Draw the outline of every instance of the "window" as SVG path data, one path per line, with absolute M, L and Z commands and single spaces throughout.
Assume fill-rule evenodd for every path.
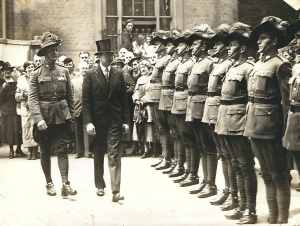
M 124 0 L 122 1 L 123 5 L 123 16 L 139 17 L 148 16 L 155 16 L 155 10 L 154 6 L 155 4 L 155 0 Z

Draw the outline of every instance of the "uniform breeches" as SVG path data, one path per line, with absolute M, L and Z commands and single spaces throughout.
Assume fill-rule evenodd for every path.
M 240 195 L 240 208 L 243 209 L 248 208 L 251 212 L 255 211 L 256 205 L 257 183 L 257 179 L 256 174 L 254 168 L 254 155 L 252 151 L 250 143 L 248 142 L 248 138 L 243 136 L 226 136 L 226 138 L 230 144 L 232 148 L 231 152 L 232 160 L 232 164 L 237 176 L 237 180 L 238 188 Z
M 287 177 L 287 154 L 286 150 L 282 146 L 281 139 L 263 139 L 251 138 L 251 142 L 253 151 L 255 156 L 258 160 L 260 164 L 262 176 L 266 187 L 266 192 L 267 200 L 269 208 L 269 216 L 276 219 L 278 215 L 278 221 L 286 221 L 288 220 L 290 201 L 290 190 L 289 183 Z
M 62 124 L 58 125 L 48 125 L 47 131 L 48 137 L 44 139 L 43 140 L 40 144 L 41 154 L 41 163 L 46 179 L 47 183 L 52 182 L 51 173 L 51 162 L 50 158 L 51 150 L 51 144 L 54 145 L 54 149 L 57 155 L 58 159 L 58 164 L 63 182 L 69 181 L 68 180 L 68 172 L 69 166 L 67 152 L 67 146 L 70 141 L 70 128 L 68 124 Z

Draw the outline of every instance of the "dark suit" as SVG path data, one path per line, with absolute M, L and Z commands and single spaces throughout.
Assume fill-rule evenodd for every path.
M 122 48 L 122 47 L 128 50 L 128 51 L 133 52 L 133 44 L 132 46 L 133 40 L 133 35 L 129 31 L 125 29 L 122 34 L 122 42 L 120 47 Z
M 103 178 L 104 168 L 103 170 L 104 155 L 107 150 L 108 156 L 108 162 L 111 178 L 112 192 L 117 194 L 120 190 L 121 162 L 120 141 L 122 133 L 122 124 L 129 124 L 129 113 L 126 92 L 126 87 L 122 71 L 112 67 L 111 66 L 108 83 L 103 73 L 99 64 L 96 67 L 86 72 L 83 84 L 83 94 L 82 98 L 83 102 L 82 108 L 84 125 L 92 122 L 96 130 L 96 135 L 90 147 L 90 151 L 94 153 L 95 184 L 97 188 L 105 188 L 105 183 Z

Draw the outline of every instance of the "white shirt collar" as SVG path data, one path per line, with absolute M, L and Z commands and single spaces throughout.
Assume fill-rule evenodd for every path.
M 104 67 L 100 62 L 100 66 L 103 73 L 105 72 L 106 68 L 107 68 L 109 73 L 110 73 L 111 67 L 112 66 Z

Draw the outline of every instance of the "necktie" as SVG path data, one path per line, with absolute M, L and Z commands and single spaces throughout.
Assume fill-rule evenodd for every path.
M 109 72 L 107 67 L 106 66 L 104 74 L 107 81 L 108 83 L 109 79 Z

